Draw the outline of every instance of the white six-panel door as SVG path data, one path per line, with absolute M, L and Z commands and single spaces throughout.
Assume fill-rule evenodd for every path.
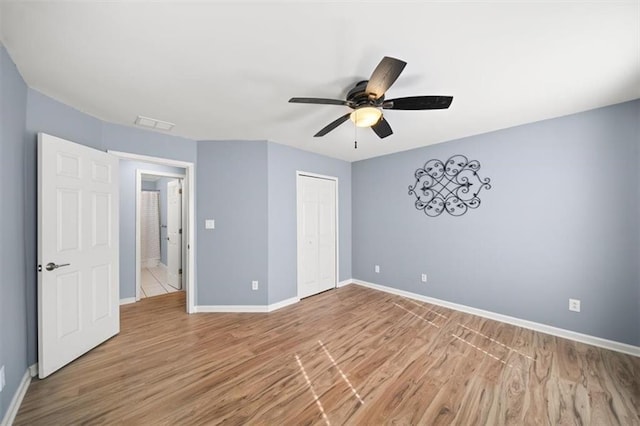
M 182 204 L 181 185 L 179 180 L 172 180 L 167 185 L 167 276 L 169 285 L 177 289 L 182 289 L 182 275 L 181 271 L 182 267 Z
M 119 271 L 118 160 L 109 154 L 42 133 L 38 137 L 38 262 L 40 271 L 38 275 L 38 354 L 39 377 L 45 377 L 119 332 Z
M 298 243 L 298 297 L 303 298 L 336 287 L 337 281 L 336 269 L 337 265 L 336 228 L 336 180 L 302 175 L 298 175 L 297 185 Z

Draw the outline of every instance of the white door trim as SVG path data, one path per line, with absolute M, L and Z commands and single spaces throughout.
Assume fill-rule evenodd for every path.
M 163 177 L 167 177 L 184 180 L 187 177 L 183 174 L 164 172 L 142 169 L 136 169 L 136 210 L 135 221 L 136 225 L 135 229 L 136 239 L 136 260 L 135 264 L 136 272 L 136 301 L 141 300 L 141 272 L 142 268 L 141 251 L 141 207 L 142 175 L 151 175 Z M 187 229 L 187 226 L 184 213 L 182 216 L 182 225 L 183 229 Z M 185 198 L 182 196 L 183 212 L 185 209 Z
M 297 249 L 296 253 L 297 257 L 296 261 L 297 269 L 296 297 L 300 297 L 298 285 L 300 281 L 300 269 L 298 264 L 298 260 L 300 256 L 299 251 L 298 221 L 301 219 L 298 216 L 298 200 L 297 200 L 299 188 L 299 177 L 303 176 L 308 177 L 330 180 L 335 182 L 335 263 L 336 267 L 335 274 L 335 285 L 337 286 L 339 282 L 339 248 L 340 244 L 339 237 L 339 182 L 338 177 L 297 170 L 296 173 L 296 235 Z
M 107 152 L 120 158 L 182 168 L 186 169 L 186 175 L 183 182 L 183 192 L 186 186 L 186 203 L 187 208 L 186 221 L 187 225 L 186 240 L 182 242 L 187 244 L 186 269 L 186 284 L 185 288 L 187 304 L 186 309 L 187 313 L 195 313 L 195 294 L 197 286 L 196 280 L 195 261 L 196 250 L 195 241 L 195 167 L 194 163 L 164 158 L 109 150 Z M 152 172 L 152 174 L 160 174 L 157 172 Z M 183 205 L 185 202 L 183 196 Z

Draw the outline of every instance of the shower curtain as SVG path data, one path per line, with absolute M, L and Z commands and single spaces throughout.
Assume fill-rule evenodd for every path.
M 153 267 L 157 266 L 160 260 L 160 226 L 159 203 L 159 192 L 155 191 L 141 191 L 141 259 L 142 267 Z

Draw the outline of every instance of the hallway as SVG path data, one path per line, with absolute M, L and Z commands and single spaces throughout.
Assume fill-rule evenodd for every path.
M 168 284 L 167 273 L 166 267 L 160 263 L 158 266 L 150 268 L 142 268 L 141 273 L 141 293 L 140 295 L 141 299 L 170 293 L 179 291 L 181 290 L 175 288 Z

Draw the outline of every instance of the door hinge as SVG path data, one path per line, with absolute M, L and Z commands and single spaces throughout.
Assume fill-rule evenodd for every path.
M 179 229 L 179 234 L 182 234 L 182 228 Z
M 178 273 L 181 275 L 182 273 L 182 268 L 180 268 Z
M 179 194 L 182 194 L 182 190 L 181 187 L 178 191 Z
M 40 272 L 42 272 L 42 265 L 38 265 L 37 267 L 37 271 Z

